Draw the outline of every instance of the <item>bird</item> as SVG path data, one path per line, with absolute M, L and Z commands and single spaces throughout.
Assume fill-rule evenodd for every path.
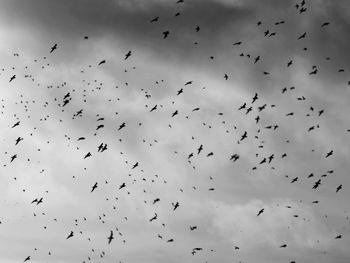
M 183 88 L 181 88 L 181 89 L 177 91 L 177 96 L 183 93 Z
M 201 144 L 197 150 L 197 154 L 198 156 L 203 149 L 203 145 Z
M 150 219 L 148 220 L 151 222 L 157 219 L 158 216 L 156 212 L 155 215 Z
M 16 77 L 16 75 L 14 75 L 10 78 L 9 82 L 12 82 Z
M 101 124 L 97 126 L 96 131 L 104 127 L 104 126 L 105 125 Z
M 99 66 L 106 63 L 106 60 L 102 60 L 98 63 L 98 67 Z
M 163 35 L 163 39 L 166 39 L 170 33 L 170 32 L 171 31 L 167 30 L 162 33 Z
M 92 156 L 93 155 L 89 152 L 84 156 L 84 160 L 85 159 Z
M 131 55 L 131 51 L 128 51 L 128 52 L 125 56 L 124 60 L 127 60 Z
M 333 155 L 333 150 L 332 150 L 327 153 L 325 158 L 327 158 Z
M 10 159 L 11 164 L 17 157 L 17 154 L 13 154 L 15 155 L 11 156 L 11 161 Z
M 92 187 L 91 193 L 98 187 L 98 183 L 96 182 Z
M 292 183 L 297 182 L 298 178 L 299 177 L 295 177 L 291 182 Z
M 313 189 L 317 189 L 321 183 L 321 179 L 320 179 L 314 183 Z
M 157 109 L 157 105 L 156 105 L 149 111 L 152 112 Z
M 241 135 L 240 141 L 242 141 L 247 138 L 247 132 L 246 130 L 242 136 Z
M 138 167 L 139 163 L 137 162 L 133 165 L 132 169 L 136 169 L 134 168 Z
M 305 32 L 299 36 L 298 39 L 298 40 L 302 39 L 306 37 L 306 32 Z
M 125 127 L 126 125 L 126 123 L 124 122 L 119 126 L 118 131 Z
M 108 239 L 108 244 L 110 244 L 114 238 L 113 233 L 113 232 L 111 229 L 110 234 L 107 239 Z
M 174 116 L 178 115 L 178 110 L 176 110 L 172 113 L 171 117 L 175 117 Z
M 319 70 L 315 69 L 308 74 L 310 75 L 316 75 L 318 71 Z
M 68 235 L 66 239 L 68 239 L 74 236 L 74 234 L 72 230 L 69 235 Z
M 23 262 L 25 262 L 31 260 L 31 256 L 27 256 L 29 257 L 25 258 Z
M 175 211 L 179 206 L 179 202 L 175 202 L 177 203 L 172 203 L 173 207 L 173 211 Z
M 264 212 L 264 208 L 263 208 L 258 212 L 257 216 L 259 216 Z
M 153 204 L 156 204 L 154 203 L 161 201 L 159 200 L 161 199 L 157 198 L 153 200 Z
M 18 145 L 20 141 L 24 140 L 23 139 L 22 137 L 18 137 L 15 142 L 15 145 Z
M 336 193 L 339 192 L 342 188 L 342 184 L 341 184 L 337 187 L 336 192 Z
M 238 108 L 238 110 L 241 110 L 246 108 L 246 103 L 243 104 L 243 105 Z
M 150 23 L 157 22 L 158 22 L 159 18 L 159 16 L 156 17 L 150 20 Z
M 281 248 L 286 248 L 287 246 L 287 244 L 284 244 L 279 247 Z
M 51 53 L 55 50 L 57 49 L 57 44 L 54 44 L 51 48 L 50 53 Z
M 256 63 L 260 60 L 260 56 L 258 56 L 254 59 L 254 63 Z
M 252 100 L 252 104 L 258 99 L 258 95 L 256 92 Z
M 239 155 L 237 154 L 233 154 L 235 155 L 231 155 L 230 160 L 233 160 L 234 162 L 238 160 L 239 159 Z

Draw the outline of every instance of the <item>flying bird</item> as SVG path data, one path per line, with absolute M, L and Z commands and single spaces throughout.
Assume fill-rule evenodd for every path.
M 124 60 L 127 60 L 131 55 L 131 51 L 128 51 L 128 52 L 125 56 Z
M 336 192 L 336 193 L 339 192 L 342 188 L 342 184 L 341 184 L 337 187 Z
M 151 20 L 150 19 L 150 23 L 157 22 L 159 20 L 159 16 L 156 17 Z
M 258 212 L 257 216 L 259 216 L 264 212 L 264 208 L 263 208 Z
M 126 125 L 126 123 L 124 122 L 119 126 L 118 131 L 125 127 Z
M 68 239 L 74 236 L 74 234 L 72 230 L 69 235 L 68 235 L 66 239 Z
M 148 220 L 151 222 L 157 219 L 158 216 L 156 212 L 155 215 L 150 219 Z
M 98 183 L 96 182 L 92 187 L 91 193 L 98 187 Z
M 106 60 L 103 60 L 99 62 L 98 65 L 99 66 L 106 63 Z
M 50 53 L 51 53 L 55 50 L 57 49 L 57 44 L 54 44 L 51 48 Z
M 110 244 L 114 238 L 113 232 L 111 229 L 110 234 L 107 239 L 108 239 L 108 244 Z
M 171 31 L 167 30 L 162 33 L 163 35 L 163 39 L 166 39 L 168 36 L 170 32 Z
M 325 158 L 327 158 L 333 155 L 333 150 L 332 150 L 327 153 Z
M 302 39 L 306 37 L 306 32 L 303 33 L 303 34 L 298 37 L 298 40 Z

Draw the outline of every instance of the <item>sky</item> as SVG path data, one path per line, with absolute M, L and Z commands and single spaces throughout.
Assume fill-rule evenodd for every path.
M 282 1 L 278 0 L 108 0 L 95 1 L 90 0 L 0 0 L 0 262 L 50 262 L 54 263 L 97 262 L 149 263 L 166 262 L 231 262 L 252 263 L 297 262 L 350 263 L 349 187 L 350 121 L 348 117 L 350 92 L 350 56 L 348 50 L 350 39 L 350 6 L 347 0 Z

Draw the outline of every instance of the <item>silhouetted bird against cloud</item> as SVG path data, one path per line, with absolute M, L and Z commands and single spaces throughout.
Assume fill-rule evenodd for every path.
M 10 78 L 9 82 L 12 82 L 16 77 L 16 75 L 14 75 Z
M 53 44 L 55 45 L 51 47 L 50 53 L 54 52 L 53 51 L 57 49 L 57 44 Z
M 91 193 L 92 192 L 97 188 L 98 184 L 97 181 L 92 187 Z
M 124 60 L 127 60 L 131 55 L 131 51 L 128 51 L 128 52 L 125 56 Z
M 66 239 L 68 239 L 74 236 L 74 234 L 72 230 L 69 235 L 68 235 Z
M 167 30 L 162 33 L 163 35 L 163 39 L 166 39 L 168 36 L 170 32 L 171 31 Z
M 258 212 L 257 216 L 259 216 L 264 212 L 264 208 L 263 208 Z
M 108 244 L 110 244 L 114 238 L 113 232 L 111 229 L 110 234 L 107 239 L 108 239 Z
M 150 23 L 157 22 L 159 20 L 159 16 L 156 17 L 151 20 L 150 19 Z

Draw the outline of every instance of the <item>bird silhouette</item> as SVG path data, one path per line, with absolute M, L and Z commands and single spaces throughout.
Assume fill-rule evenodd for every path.
M 69 235 L 68 235 L 66 239 L 68 239 L 74 236 L 74 234 L 72 230 Z
M 158 22 L 159 18 L 159 16 L 156 17 L 149 21 L 151 22 L 149 23 Z
M 306 37 L 306 32 L 305 32 L 299 36 L 298 39 L 298 40 L 302 39 Z
M 98 183 L 97 182 L 92 186 L 91 193 L 98 187 Z
M 264 208 L 263 208 L 260 210 L 259 211 L 257 215 L 258 216 L 259 216 L 264 212 Z
M 342 184 L 341 184 L 337 187 L 336 192 L 336 193 L 339 192 L 342 188 Z
M 163 35 L 163 39 L 166 39 L 170 33 L 170 32 L 171 31 L 167 30 L 162 33 Z
M 111 229 L 110 234 L 107 239 L 108 239 L 108 244 L 110 244 L 114 238 L 113 232 Z
M 55 50 L 57 49 L 57 44 L 55 44 L 51 47 L 50 52 L 51 53 Z
M 12 82 L 16 77 L 16 75 L 14 75 L 10 78 L 9 82 Z
M 128 51 L 128 52 L 125 56 L 124 60 L 127 60 L 131 55 L 131 51 Z
M 148 220 L 151 222 L 157 219 L 158 216 L 156 212 L 155 215 L 150 219 Z

